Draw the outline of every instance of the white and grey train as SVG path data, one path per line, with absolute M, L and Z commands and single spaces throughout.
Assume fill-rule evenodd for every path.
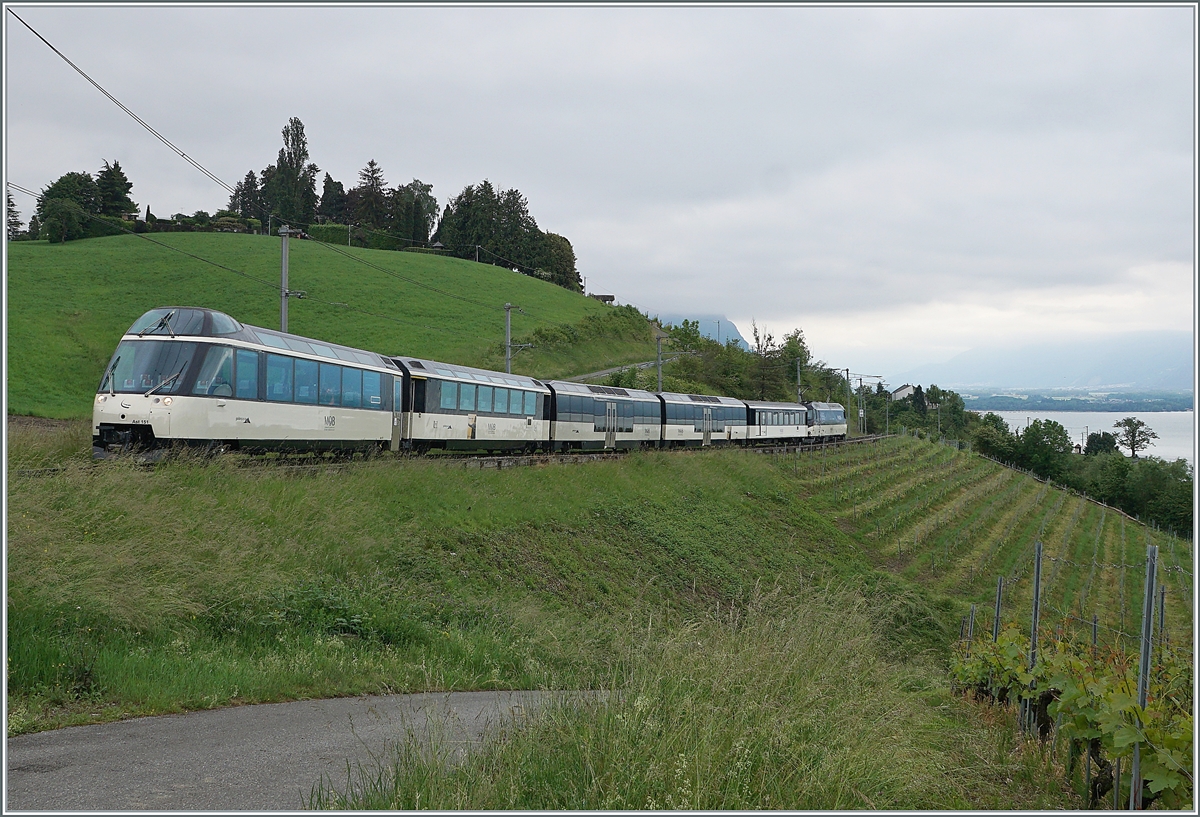
M 787 403 L 747 401 L 718 396 L 666 393 L 538 379 L 404 356 L 389 356 L 243 324 L 223 313 L 205 308 L 163 307 L 144 313 L 125 333 L 103 375 L 95 397 L 93 417 L 93 454 L 98 457 L 129 448 L 155 449 L 175 445 L 251 450 L 427 450 L 434 448 L 480 451 L 552 452 L 769 443 L 818 443 L 846 438 L 845 410 L 837 403 Z

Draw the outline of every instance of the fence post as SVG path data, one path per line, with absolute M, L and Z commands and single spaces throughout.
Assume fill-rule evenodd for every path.
M 1001 601 L 1004 581 L 1003 576 L 998 577 L 993 625 L 993 643 L 997 642 L 1000 627 Z
M 1147 545 L 1147 561 L 1138 681 L 1138 705 L 1142 710 L 1146 706 L 1153 634 L 1153 609 L 1154 605 L 1157 555 L 1158 548 L 1154 545 Z M 1140 810 L 1142 805 L 1142 792 L 1143 786 L 1140 776 L 1140 741 L 1134 743 L 1129 806 L 1130 810 Z M 1139 731 L 1143 726 L 1139 715 L 1138 722 Z

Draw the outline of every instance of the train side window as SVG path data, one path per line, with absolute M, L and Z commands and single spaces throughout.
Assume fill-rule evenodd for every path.
M 318 362 L 309 360 L 295 359 L 295 403 L 316 404 L 318 395 Z
M 221 397 L 233 397 L 233 349 L 225 346 L 212 346 L 208 350 L 201 370 L 193 390 L 193 394 L 207 395 Z
M 340 404 L 341 394 L 341 367 L 334 364 L 320 363 L 319 368 L 319 404 L 329 406 L 336 406 Z
M 498 413 L 507 413 L 508 409 L 509 393 L 509 389 L 498 387 L 494 389 L 493 401 L 494 411 Z
M 361 398 L 362 386 L 362 370 L 342 366 L 342 405 L 348 407 L 359 407 L 363 404 Z
M 537 394 L 534 392 L 524 392 L 524 414 L 527 416 L 536 416 L 537 412 Z
M 478 411 L 483 412 L 493 412 L 493 387 L 489 386 L 478 386 L 478 397 L 477 401 Z
M 293 388 L 293 358 L 272 354 L 267 354 L 266 372 L 267 376 L 266 396 L 267 400 L 282 402 L 292 402 L 294 393 Z
M 473 384 L 459 384 L 459 398 L 458 409 L 465 411 L 475 411 L 476 386 Z
M 516 389 L 511 389 L 509 393 L 510 396 L 509 409 L 508 413 L 518 415 L 522 413 L 522 408 L 523 400 L 521 391 Z
M 240 399 L 258 399 L 258 355 L 256 351 L 238 349 L 236 353 L 236 397 Z
M 383 408 L 383 404 L 381 384 L 381 373 L 378 372 L 362 371 L 363 385 L 362 390 L 363 406 L 368 408 L 377 409 Z
M 456 410 L 458 403 L 457 383 L 446 381 L 440 381 L 440 401 L 439 405 L 442 410 Z

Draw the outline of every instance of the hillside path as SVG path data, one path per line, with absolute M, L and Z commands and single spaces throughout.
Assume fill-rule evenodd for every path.
M 566 382 L 583 382 L 587 380 L 599 379 L 630 368 L 641 369 L 646 369 L 656 366 L 658 360 L 653 360 L 644 362 L 613 367 L 595 372 L 563 378 Z M 664 365 L 680 355 L 680 353 L 672 353 L 669 355 L 664 355 L 662 361 Z
M 348 767 L 374 769 L 406 735 L 444 734 L 448 745 L 460 754 L 500 723 L 518 720 L 541 704 L 562 699 L 566 693 L 522 691 L 508 692 L 491 691 L 373 696 L 255 705 L 66 728 L 7 739 L 7 781 L 4 811 L 186 810 L 191 811 L 264 810 L 296 810 L 307 807 L 310 793 L 320 782 L 344 792 Z

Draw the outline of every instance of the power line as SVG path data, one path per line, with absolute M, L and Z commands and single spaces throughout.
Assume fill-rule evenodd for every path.
M 181 149 L 136 114 L 68 58 L 37 31 L 12 10 L 12 8 L 5 9 L 11 14 L 58 56 L 105 96 L 149 132 L 174 152 L 210 179 L 224 188 L 230 193 L 234 193 L 234 188 L 229 185 L 187 154 Z

